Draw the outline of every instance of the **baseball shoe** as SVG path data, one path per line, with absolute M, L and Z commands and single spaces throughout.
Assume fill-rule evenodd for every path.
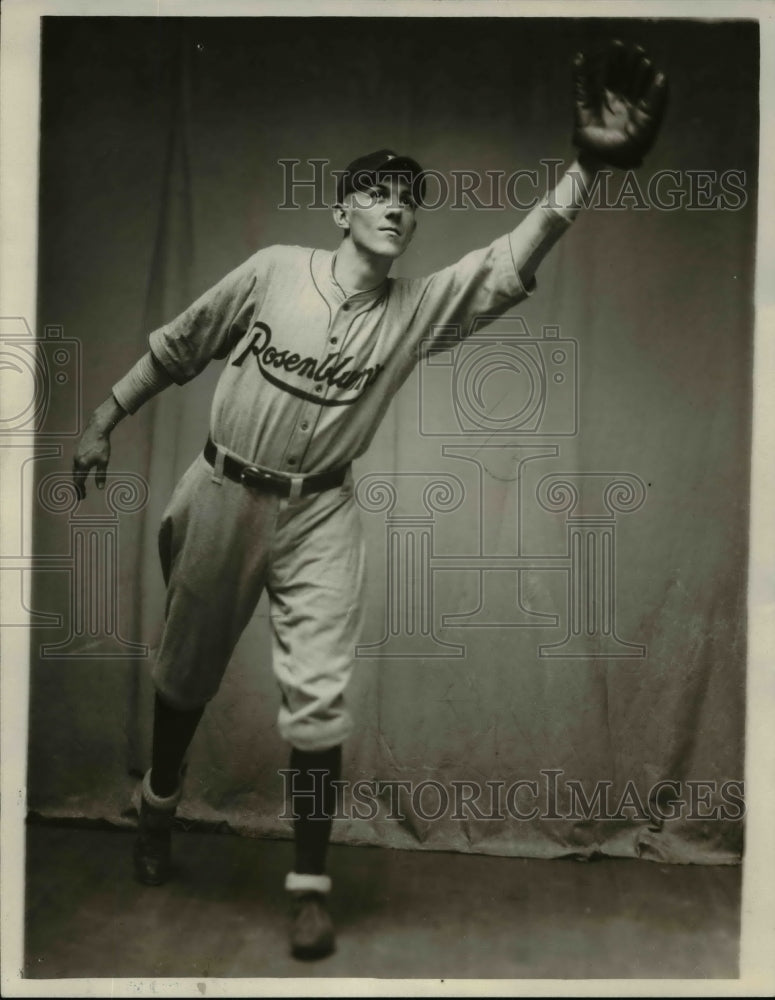
M 313 960 L 325 957 L 335 951 L 335 936 L 332 921 L 327 909 L 325 894 L 313 891 L 294 893 L 293 918 L 291 933 L 291 950 L 294 957 L 303 960 Z
M 285 887 L 292 895 L 293 907 L 290 942 L 292 955 L 298 959 L 311 960 L 322 958 L 332 953 L 335 949 L 335 936 L 332 921 L 327 908 L 327 896 L 331 889 L 331 881 L 330 876 L 291 872 L 286 875 Z
M 171 834 L 176 808 L 180 799 L 181 792 L 180 788 L 169 798 L 161 798 L 153 793 L 150 786 L 150 770 L 145 776 L 142 785 L 142 794 L 139 812 L 138 830 L 133 853 L 135 876 L 140 883 L 147 885 L 160 885 L 167 881 L 171 873 Z

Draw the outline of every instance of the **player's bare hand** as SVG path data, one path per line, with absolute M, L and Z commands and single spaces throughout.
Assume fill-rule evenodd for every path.
M 604 52 L 592 58 L 579 52 L 574 59 L 573 72 L 575 115 L 573 141 L 580 151 L 597 161 L 624 169 L 640 166 L 655 140 L 666 108 L 668 93 L 668 82 L 665 74 L 658 71 L 640 46 L 627 46 L 615 39 Z
M 95 481 L 98 489 L 104 488 L 111 449 L 109 435 L 92 417 L 77 445 L 73 461 L 73 480 L 79 501 L 86 497 L 86 481 L 91 469 L 95 468 Z

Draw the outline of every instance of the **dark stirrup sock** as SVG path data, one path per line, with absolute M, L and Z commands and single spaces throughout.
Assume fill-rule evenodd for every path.
M 184 757 L 204 710 L 205 705 L 189 710 L 175 709 L 161 699 L 157 693 L 155 700 L 153 734 L 152 764 L 150 778 L 150 788 L 155 795 L 161 798 L 167 798 L 176 792 L 180 783 L 180 771 Z
M 291 811 L 299 817 L 294 822 L 295 856 L 295 872 L 299 874 L 323 875 L 325 871 L 327 849 L 336 805 L 336 788 L 331 783 L 340 779 L 342 766 L 342 750 L 340 745 L 324 751 L 302 751 L 293 747 L 290 760 L 290 769 L 300 772 L 292 777 L 292 792 Z

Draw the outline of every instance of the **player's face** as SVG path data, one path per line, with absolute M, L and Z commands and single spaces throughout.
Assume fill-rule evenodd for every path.
M 413 237 L 417 222 L 416 217 L 417 206 L 413 198 L 410 184 L 401 177 L 387 177 L 379 179 L 363 192 L 353 192 L 346 198 L 343 213 L 354 245 L 369 254 L 394 259 L 402 254 Z

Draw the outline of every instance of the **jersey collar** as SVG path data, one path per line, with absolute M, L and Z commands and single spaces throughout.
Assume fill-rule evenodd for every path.
M 369 308 L 384 297 L 388 289 L 389 281 L 387 277 L 374 287 L 350 294 L 346 293 L 334 277 L 335 252 L 320 250 L 314 250 L 311 261 L 311 272 L 317 288 L 332 308 L 337 308 L 345 301 L 358 309 Z

